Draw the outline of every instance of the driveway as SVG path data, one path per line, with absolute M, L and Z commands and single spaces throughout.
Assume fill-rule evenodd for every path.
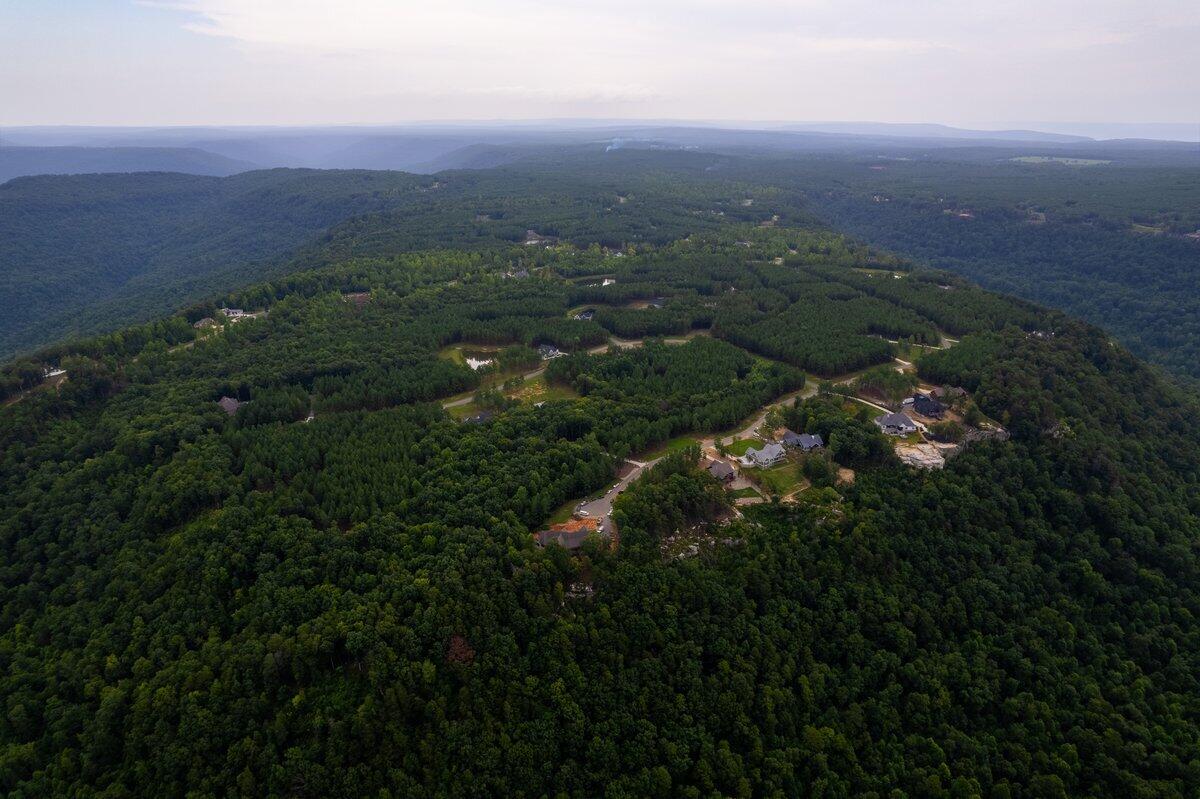
M 645 470 L 657 463 L 661 459 L 657 458 L 648 462 L 627 461 L 635 467 L 630 472 L 607 489 L 603 496 L 593 500 L 580 503 L 576 508 L 577 515 L 580 511 L 586 512 L 588 518 L 597 518 L 601 520 L 600 529 L 602 533 L 611 534 L 612 530 L 612 520 L 609 514 L 615 499 L 643 474 Z
M 760 412 L 742 429 L 732 434 L 720 437 L 720 443 L 728 445 L 739 439 L 755 435 L 758 428 L 764 424 L 767 415 L 772 409 L 785 407 L 798 398 L 807 398 L 813 396 L 817 393 L 818 387 L 810 380 L 803 389 L 788 393 L 762 408 Z M 715 447 L 718 439 L 710 436 L 700 440 L 701 447 Z

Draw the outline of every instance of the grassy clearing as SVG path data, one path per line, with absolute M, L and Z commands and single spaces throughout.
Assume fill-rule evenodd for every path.
M 727 452 L 737 457 L 743 457 L 749 448 L 761 449 L 765 444 L 762 438 L 754 437 L 748 437 L 750 438 L 737 439 L 724 448 Z
M 546 522 L 546 526 L 563 523 L 569 520 L 572 516 L 575 506 L 579 503 L 579 499 L 572 499 L 556 509 Z
M 479 413 L 481 409 L 473 401 L 465 404 L 453 406 L 445 409 L 450 416 L 457 420 L 462 420 L 474 416 Z
M 790 493 L 805 485 L 806 481 L 800 471 L 800 465 L 795 462 L 788 461 L 768 469 L 746 469 L 745 473 L 752 480 L 770 492 L 778 496 L 782 496 Z
M 537 377 L 527 380 L 520 386 L 504 393 L 511 398 L 527 404 L 557 400 L 569 400 L 578 399 L 579 395 L 569 387 L 547 382 L 544 375 L 538 375 Z
M 762 496 L 755 488 L 749 487 L 738 489 L 730 492 L 730 495 L 735 499 L 758 497 Z
M 646 461 L 661 457 L 665 455 L 683 450 L 689 447 L 698 445 L 698 438 L 693 435 L 684 435 L 668 440 L 668 441 L 634 457 L 634 460 L 642 461 Z

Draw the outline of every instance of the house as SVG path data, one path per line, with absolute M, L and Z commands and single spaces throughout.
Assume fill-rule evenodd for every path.
M 535 543 L 540 547 L 545 547 L 551 544 L 557 544 L 572 552 L 579 550 L 590 535 L 599 531 L 600 520 L 593 518 L 571 519 L 564 523 L 552 525 L 547 529 L 534 534 Z
M 936 387 L 930 390 L 929 395 L 935 399 L 940 400 L 955 400 L 966 396 L 967 393 L 965 389 L 955 386 L 947 387 Z
M 717 460 L 712 462 L 707 466 L 707 470 L 714 478 L 723 483 L 727 483 L 733 481 L 735 477 L 735 471 L 731 465 L 723 461 Z
M 876 418 L 875 422 L 885 434 L 899 436 L 908 435 L 917 431 L 917 426 L 907 414 L 901 413 L 889 413 Z
M 211 317 L 205 317 L 192 324 L 193 328 L 200 330 L 210 329 L 218 327 L 218 322 Z
M 912 398 L 912 407 L 914 411 L 923 416 L 930 418 L 940 419 L 945 414 L 946 406 L 938 400 L 924 394 L 917 393 Z
M 566 354 L 553 345 L 547 344 L 543 344 L 538 347 L 538 352 L 542 360 L 548 360 L 562 356 Z
M 797 448 L 804 452 L 809 452 L 816 449 L 822 448 L 824 444 L 822 436 L 814 434 L 797 434 L 789 430 L 783 437 L 782 442 L 785 447 Z
M 227 415 L 233 416 L 242 404 L 245 404 L 235 398 L 227 396 L 222 396 L 217 402 L 220 408 L 227 413 Z
M 666 298 L 662 297 L 656 297 L 648 303 L 647 307 L 653 309 L 660 309 L 664 307 L 666 303 Z
M 595 309 L 588 308 L 574 315 L 574 319 L 584 321 L 588 321 L 592 320 L 595 314 Z
M 232 308 L 224 307 L 218 310 L 230 321 L 239 320 L 249 315 L 247 312 L 239 308 Z
M 491 420 L 494 416 L 496 412 L 489 410 L 482 410 L 477 414 L 464 420 L 466 423 L 476 425 L 483 424 Z
M 510 279 L 524 279 L 530 276 L 529 270 L 523 268 L 517 270 L 506 272 L 504 277 Z
M 359 291 L 361 292 L 350 292 L 342 295 L 342 299 L 360 309 L 371 301 L 371 292 Z
M 769 442 L 762 449 L 748 448 L 743 461 L 750 465 L 760 468 L 767 468 L 776 464 L 785 458 L 786 452 L 781 444 L 774 442 Z

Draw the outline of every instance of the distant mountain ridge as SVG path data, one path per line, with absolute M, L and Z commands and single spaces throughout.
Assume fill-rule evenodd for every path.
M 1093 137 L 1031 130 L 985 130 L 967 129 L 938 124 L 926 123 L 829 122 L 784 125 L 780 129 L 792 131 L 815 132 L 862 136 L 878 136 L 916 138 L 989 140 L 993 141 L 1074 143 L 1095 141 Z
M 772 122 L 733 124 L 675 121 L 595 120 L 588 122 L 548 121 L 541 124 L 517 122 L 413 125 L 386 127 L 354 127 L 8 128 L 3 131 L 6 146 L 0 147 L 0 180 L 17 175 L 95 172 L 170 171 L 208 175 L 227 175 L 256 168 L 371 169 L 431 174 L 446 168 L 485 168 L 512 161 L 526 147 L 575 146 L 624 140 L 644 146 L 807 152 L 849 151 L 880 147 L 879 153 L 914 147 L 934 149 L 969 146 L 1118 147 L 1120 142 L 1039 130 L 973 130 L 938 124 L 855 122 Z M 1171 148 L 1182 143 L 1147 140 L 1144 146 Z M 3 175 L 5 159 L 9 164 L 9 175 Z
M 175 172 L 198 175 L 223 177 L 258 168 L 255 163 L 225 156 L 194 147 L 156 147 L 10 146 L 0 146 L 0 183 L 21 176 L 140 172 Z

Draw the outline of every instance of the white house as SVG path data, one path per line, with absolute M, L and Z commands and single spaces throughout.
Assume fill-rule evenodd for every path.
M 901 413 L 889 413 L 876 418 L 875 422 L 883 432 L 889 435 L 901 436 L 908 435 L 917 431 L 917 426 L 907 414 Z
M 785 458 L 786 453 L 782 445 L 771 441 L 758 450 L 752 447 L 748 448 L 745 455 L 741 460 L 744 465 L 760 468 L 767 468 L 776 464 Z

